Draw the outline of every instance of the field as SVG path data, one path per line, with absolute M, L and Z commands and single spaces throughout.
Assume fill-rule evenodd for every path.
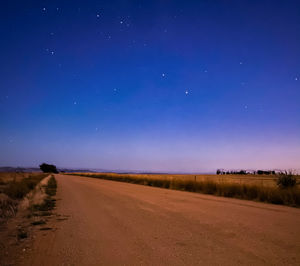
M 77 175 L 96 178 L 118 181 L 151 186 L 194 192 L 216 195 L 217 196 L 229 197 L 266 202 L 270 203 L 287 205 L 296 207 L 300 206 L 300 190 L 299 185 L 300 177 L 296 176 L 297 183 L 294 187 L 284 188 L 279 188 L 277 185 L 278 176 L 274 175 L 257 176 L 255 175 L 182 175 L 160 174 L 127 174 L 105 173 L 72 173 Z
M 34 176 L 38 176 L 42 174 L 40 173 L 33 173 L 11 172 L 0 172 L 0 184 L 8 183 L 13 181 L 17 181 L 16 182 L 23 180 L 22 179 Z
M 263 175 L 259 176 L 255 175 L 196 175 L 188 174 L 190 175 L 178 174 L 128 174 L 106 173 L 73 173 L 80 175 L 91 176 L 91 177 L 99 175 L 104 175 L 113 179 L 114 178 L 125 177 L 137 179 L 152 179 L 165 180 L 200 181 L 210 181 L 220 183 L 227 183 L 242 184 L 263 186 L 272 187 L 276 187 L 277 176 L 269 175 Z M 297 180 L 298 178 L 300 182 L 300 176 L 297 176 Z

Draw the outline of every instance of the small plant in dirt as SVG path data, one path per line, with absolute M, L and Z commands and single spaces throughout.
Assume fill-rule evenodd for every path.
M 21 239 L 27 238 L 28 236 L 27 232 L 23 229 L 19 229 L 17 234 L 17 238 L 20 240 Z
M 42 231 L 52 230 L 52 228 L 50 227 L 43 227 L 39 229 Z
M 35 221 L 30 224 L 32 225 L 42 225 L 47 223 L 43 220 L 37 220 L 39 221 Z
M 52 210 L 55 206 L 55 199 L 51 199 L 50 197 L 47 197 L 42 204 L 37 204 L 33 205 L 33 210 L 36 211 L 48 211 Z
M 53 175 L 52 175 L 49 180 L 45 190 L 47 195 L 50 196 L 54 196 L 56 194 L 57 184 L 57 183 Z
M 296 183 L 296 178 L 291 174 L 283 174 L 279 176 L 277 180 L 277 185 L 281 188 L 288 188 L 295 187 Z
M 0 177 L 0 185 L 5 185 L 6 184 Z

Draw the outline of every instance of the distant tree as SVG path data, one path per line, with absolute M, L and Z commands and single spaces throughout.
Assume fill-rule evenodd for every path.
M 246 175 L 247 174 L 245 170 L 241 170 L 237 173 L 241 175 Z
M 221 170 L 219 169 L 217 169 L 216 174 L 219 175 L 221 174 Z
M 42 172 L 47 173 L 58 173 L 58 171 L 55 165 L 52 165 L 44 163 L 40 165 L 40 168 Z
M 260 170 L 257 170 L 257 174 L 260 175 L 262 175 L 264 171 Z

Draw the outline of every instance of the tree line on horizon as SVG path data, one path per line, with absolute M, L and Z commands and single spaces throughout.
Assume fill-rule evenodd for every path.
M 291 174 L 290 172 L 286 171 L 265 170 L 254 170 L 250 171 L 244 170 L 234 170 L 236 171 L 231 170 L 217 169 L 216 172 L 217 175 L 250 175 L 248 174 L 255 175 L 286 175 Z

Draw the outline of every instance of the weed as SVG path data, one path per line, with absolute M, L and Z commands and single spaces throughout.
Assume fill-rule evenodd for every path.
M 51 199 L 50 197 L 47 197 L 42 204 L 36 204 L 32 206 L 34 212 L 35 211 L 48 211 L 52 210 L 55 206 L 55 199 Z
M 44 227 L 40 228 L 41 231 L 52 230 L 52 228 L 48 227 Z
M 40 212 L 35 212 L 34 211 L 33 216 L 43 216 L 41 217 L 47 216 L 51 216 L 52 213 L 49 211 L 38 211 Z
M 52 175 L 49 180 L 47 185 L 45 191 L 48 196 L 54 196 L 56 194 L 57 184 L 57 183 L 53 175 Z
M 32 225 L 42 225 L 47 223 L 43 220 L 37 220 L 39 221 L 35 221 L 30 224 Z
M 28 236 L 27 232 L 22 229 L 19 229 L 18 232 L 17 237 L 20 241 L 20 239 L 24 239 L 28 237 Z

